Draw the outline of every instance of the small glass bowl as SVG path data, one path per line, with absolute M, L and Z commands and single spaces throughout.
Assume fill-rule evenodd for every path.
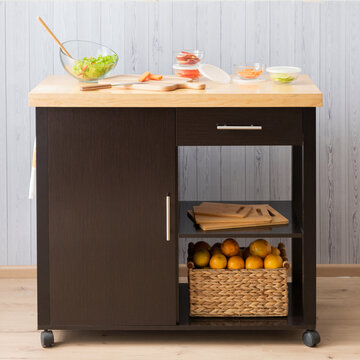
M 189 66 L 193 66 L 201 62 L 204 56 L 204 51 L 200 50 L 183 50 L 185 51 L 175 52 L 174 57 L 175 55 L 175 61 L 180 65 Z
M 271 80 L 277 84 L 287 84 L 291 83 L 295 80 L 296 80 L 299 75 L 301 72 L 301 68 L 297 67 L 285 66 L 275 66 L 273 67 L 269 67 L 265 70 L 269 73 Z
M 60 59 L 63 66 L 67 73 L 81 82 L 94 82 L 107 76 L 116 66 L 118 59 L 118 55 L 111 49 L 103 45 L 91 41 L 75 40 L 71 40 L 63 43 L 64 47 L 73 58 L 69 57 L 60 47 Z M 101 63 L 97 62 L 91 63 L 84 61 L 84 58 L 92 58 L 97 59 L 100 55 L 104 57 L 108 57 L 107 61 Z
M 198 80 L 200 76 L 200 72 L 197 66 L 188 66 L 176 64 L 173 65 L 174 74 L 179 77 L 181 78 L 194 80 Z
M 236 76 L 243 80 L 252 80 L 257 79 L 263 75 L 265 70 L 265 65 L 261 63 L 256 63 L 253 65 L 234 65 L 234 72 Z

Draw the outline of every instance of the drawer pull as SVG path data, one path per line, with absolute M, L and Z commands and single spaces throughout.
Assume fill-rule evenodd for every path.
M 217 130 L 247 130 L 262 130 L 262 126 L 256 126 L 252 125 L 248 126 L 240 126 L 222 125 L 217 125 Z
M 166 198 L 166 241 L 170 241 L 170 195 L 167 195 Z

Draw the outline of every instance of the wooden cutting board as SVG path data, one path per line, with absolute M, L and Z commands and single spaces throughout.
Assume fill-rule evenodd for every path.
M 206 84 L 202 82 L 194 81 L 189 80 L 191 79 L 182 79 L 176 76 L 172 75 L 165 75 L 162 80 L 157 81 L 151 80 L 144 82 L 140 84 L 136 84 L 123 86 L 116 86 L 116 88 L 134 90 L 164 91 L 172 91 L 178 89 L 185 89 L 202 90 L 206 88 Z M 122 83 L 137 82 L 140 75 L 117 75 L 103 79 L 98 81 L 98 84 L 113 84 Z
M 252 208 L 252 207 L 248 205 L 236 204 L 223 203 L 207 202 L 203 202 L 198 206 L 194 206 L 193 209 L 196 217 L 200 215 L 223 217 L 238 218 L 244 218 L 248 216 Z
M 232 223 L 216 223 L 198 224 L 202 230 L 206 231 L 228 229 L 253 227 L 270 226 L 284 225 L 288 224 L 289 220 L 269 205 L 267 204 L 262 204 L 266 209 L 268 214 L 271 218 L 270 224 L 267 220 L 263 222 L 251 222 L 247 223 L 244 218 L 241 223 L 237 220 Z M 195 219 L 195 214 L 191 209 L 188 213 L 192 220 L 196 222 Z M 260 205 L 255 205 L 258 206 Z
M 214 224 L 220 224 L 224 223 L 225 224 L 231 223 L 244 224 L 242 223 L 249 224 L 255 224 L 260 223 L 262 224 L 267 223 L 271 223 L 272 218 L 269 214 L 265 205 L 249 205 L 246 207 L 247 216 L 242 218 L 231 216 L 216 216 L 202 215 L 195 212 L 195 218 L 197 223 L 202 225 L 209 224 L 209 225 Z M 248 209 L 251 211 L 247 211 Z

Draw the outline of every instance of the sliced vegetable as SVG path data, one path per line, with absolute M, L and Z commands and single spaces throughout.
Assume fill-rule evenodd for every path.
M 182 51 L 176 56 L 176 58 L 179 64 L 193 65 L 199 62 L 200 60 L 197 56 L 188 52 Z
M 116 54 L 112 55 L 105 55 L 107 56 L 100 55 L 96 58 L 92 57 L 88 58 L 84 57 L 83 59 L 76 61 L 72 68 L 72 72 L 77 76 L 89 80 L 97 79 L 102 77 L 112 69 L 116 64 L 118 58 Z
M 148 71 L 146 72 L 144 72 L 138 79 L 139 82 L 143 82 L 148 80 L 150 75 L 150 72 Z
M 162 80 L 163 76 L 162 75 L 150 74 L 149 77 L 150 80 L 158 80 L 156 81 Z
M 273 81 L 281 83 L 289 83 L 291 82 L 296 78 L 290 74 L 282 73 L 277 73 L 275 74 L 270 74 L 270 77 Z

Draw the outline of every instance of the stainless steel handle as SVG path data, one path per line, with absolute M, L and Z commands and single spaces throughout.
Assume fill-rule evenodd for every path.
M 262 126 L 256 126 L 252 125 L 248 126 L 241 126 L 221 125 L 217 125 L 217 130 L 262 130 Z
M 166 241 L 170 241 L 170 199 L 171 201 L 170 196 L 171 195 L 167 195 L 166 198 Z

